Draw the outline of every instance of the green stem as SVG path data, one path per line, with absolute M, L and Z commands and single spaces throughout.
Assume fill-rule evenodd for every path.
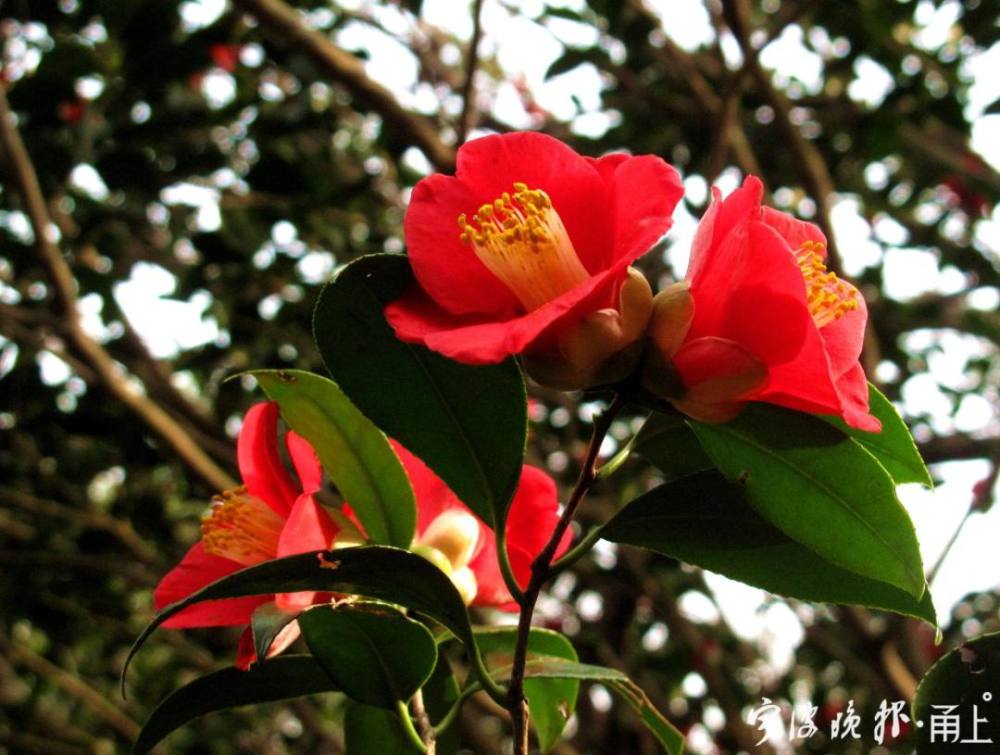
M 452 723 L 466 700 L 474 694 L 482 690 L 481 684 L 473 683 L 465 689 L 455 701 L 451 707 L 434 728 L 435 735 L 439 737 L 443 734 Z
M 553 575 L 570 567 L 578 560 L 587 553 L 600 538 L 603 531 L 603 526 L 594 526 L 586 532 L 584 536 L 561 557 L 554 562 L 550 568 L 550 575 Z
M 519 604 L 522 602 L 524 595 L 515 577 L 512 566 L 510 562 L 506 542 L 506 527 L 504 522 L 503 526 L 495 527 L 496 548 L 500 569 L 505 583 L 514 600 Z
M 427 748 L 416 728 L 409 711 L 407 704 L 402 701 L 397 701 L 396 707 L 397 713 L 403 725 L 404 730 L 414 746 L 422 753 L 427 753 Z
M 474 672 L 479 683 L 484 691 L 496 702 L 500 705 L 507 705 L 509 691 L 494 680 L 490 674 L 485 664 L 478 646 L 473 640 L 473 645 L 467 649 L 469 653 L 472 663 Z

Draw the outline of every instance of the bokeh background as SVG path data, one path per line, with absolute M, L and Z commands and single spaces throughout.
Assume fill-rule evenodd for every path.
M 909 752 L 906 735 L 878 750 L 871 721 L 880 700 L 908 699 L 922 673 L 944 649 L 1000 626 L 1000 514 L 991 509 L 1000 458 L 998 407 L 1000 318 L 1000 28 L 996 2 L 817 0 L 475 0 L 6 0 L 0 4 L 0 108 L 9 112 L 0 158 L 0 753 L 123 753 L 155 703 L 186 680 L 229 662 L 235 637 L 227 631 L 159 632 L 133 665 L 126 702 L 114 686 L 128 646 L 151 615 L 151 588 L 194 540 L 208 500 L 234 473 L 233 441 L 243 409 L 260 398 L 251 381 L 227 379 L 246 367 L 322 368 L 310 335 L 310 312 L 319 288 L 338 267 L 364 252 L 403 252 L 401 225 L 410 187 L 429 171 L 451 169 L 457 143 L 489 131 L 539 128 L 594 156 L 616 148 L 661 155 L 683 172 L 687 194 L 669 238 L 643 259 L 644 271 L 660 286 L 683 275 L 692 231 L 714 184 L 731 191 L 748 172 L 764 179 L 773 205 L 819 224 L 830 236 L 833 266 L 861 287 L 872 315 L 863 361 L 871 377 L 900 406 L 939 485 L 901 491 L 918 529 L 928 570 L 936 567 L 933 588 L 946 640 L 916 622 L 862 610 L 791 603 L 664 558 L 602 544 L 540 604 L 543 621 L 573 636 L 583 659 L 623 668 L 687 734 L 692 752 Z M 216 714 L 173 735 L 164 753 L 342 753 L 338 698 L 332 697 Z M 546 466 L 564 485 L 574 479 L 596 405 L 583 396 L 532 388 L 530 462 Z M 653 753 L 653 741 L 601 685 L 587 686 L 560 753 Z M 765 696 L 801 713 L 815 706 L 821 730 L 851 701 L 863 718 L 861 742 L 813 738 L 754 746 L 760 735 L 744 721 Z M 470 753 L 505 753 L 504 729 L 487 703 L 475 702 L 461 716 L 462 744 Z M 656 483 L 656 472 L 635 460 L 584 507 L 583 521 L 604 518 L 620 500 Z M 642 422 L 639 413 L 617 422 L 604 452 L 611 455 Z

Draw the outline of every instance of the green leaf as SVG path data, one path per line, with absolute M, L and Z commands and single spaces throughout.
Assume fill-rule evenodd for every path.
M 420 755 L 420 751 L 407 735 L 398 716 L 384 709 L 350 701 L 345 708 L 344 721 L 344 737 L 345 751 L 347 755 L 372 755 L 377 752 L 395 755 Z
M 397 610 L 384 604 L 361 603 L 310 608 L 299 616 L 299 625 L 310 650 L 340 689 L 353 699 L 364 704 L 391 709 L 400 701 L 407 701 L 429 679 L 437 661 L 437 647 L 431 632 L 420 623 L 407 617 Z
M 304 655 L 289 655 L 268 660 L 246 671 L 231 667 L 201 677 L 173 692 L 156 707 L 144 725 L 133 748 L 134 755 L 144 755 L 173 731 L 193 720 L 208 713 L 239 706 L 277 701 L 338 690 L 330 678 L 312 657 Z
M 373 753 L 400 753 L 404 755 L 418 755 L 419 751 L 406 734 L 397 715 L 384 709 L 365 705 L 349 700 L 345 710 L 344 726 L 345 748 L 348 755 L 369 755 Z M 432 724 L 438 724 L 445 716 L 459 698 L 459 686 L 446 659 L 439 654 L 437 665 L 431 678 L 422 689 L 423 700 Z M 437 735 L 436 748 L 437 755 L 454 755 L 459 748 L 459 729 L 453 724 Z
M 210 600 L 285 592 L 314 591 L 356 595 L 397 604 L 440 622 L 470 649 L 474 647 L 471 625 L 463 599 L 451 581 L 442 571 L 425 559 L 407 551 L 384 546 L 364 546 L 330 551 L 316 551 L 273 560 L 235 572 L 164 608 L 144 630 L 133 645 L 123 670 L 123 678 L 129 662 L 152 632 L 162 623 L 188 606 Z
M 383 433 L 351 403 L 347 396 L 335 383 L 318 375 L 297 371 L 252 371 L 253 375 L 269 398 L 279 403 L 282 416 L 289 425 L 313 445 L 325 469 L 345 500 L 349 502 L 372 542 L 408 547 L 414 538 L 416 511 L 413 492 L 404 468 Z
M 828 561 L 857 574 L 898 587 L 919 599 L 926 589 L 919 548 L 912 522 L 897 498 L 894 483 L 879 462 L 857 442 L 817 417 L 771 405 L 750 403 L 734 421 L 723 424 L 690 423 L 702 446 L 725 476 L 744 485 L 751 505 L 769 522 Z
M 557 658 L 545 658 L 528 661 L 525 668 L 525 678 L 530 680 L 559 679 L 599 682 L 620 695 L 639 715 L 643 723 L 656 738 L 669 755 L 679 755 L 683 754 L 684 736 L 657 711 L 640 687 L 633 682 L 627 675 L 615 669 L 579 663 Z M 498 674 L 501 679 L 509 678 L 509 667 Z
M 741 487 L 725 480 L 717 471 L 700 473 L 660 486 L 631 502 L 602 528 L 602 537 L 614 542 L 643 547 L 780 595 L 811 601 L 862 605 L 916 617 L 936 625 L 936 617 L 929 589 L 919 601 L 910 594 L 891 585 L 859 575 L 828 562 L 766 521 L 751 508 Z
M 668 481 L 697 472 L 712 468 L 713 464 L 689 426 L 679 415 L 656 412 L 649 417 L 629 444 L 632 452 L 639 455 L 663 473 Z
M 997 712 L 1000 672 L 1000 633 L 992 633 L 972 640 L 946 654 L 929 670 L 920 683 L 912 707 L 913 720 L 921 723 L 916 729 L 918 755 L 965 755 L 981 752 L 985 755 L 997 752 L 1000 745 L 1000 716 Z M 950 714 L 960 716 L 960 739 L 974 740 L 973 718 L 981 718 L 975 735 L 980 741 L 992 740 L 993 744 L 974 744 L 970 742 L 951 742 L 939 733 L 932 744 L 930 737 L 933 729 L 931 720 L 933 716 L 946 716 Z
M 579 690 L 579 681 L 570 679 L 526 679 L 524 687 L 529 706 L 530 717 L 537 734 L 541 752 L 548 752 L 558 742 L 569 718 L 575 709 Z M 474 632 L 488 669 L 495 670 L 512 665 L 518 630 L 514 627 L 475 627 Z M 548 656 L 573 661 L 578 659 L 575 649 L 569 639 L 557 632 L 533 627 L 529 636 L 528 659 L 541 656 Z
M 361 258 L 347 266 L 321 292 L 314 315 L 314 336 L 328 370 L 352 401 L 383 430 L 428 464 L 477 515 L 494 526 L 505 520 L 506 509 L 519 480 L 527 432 L 526 396 L 523 378 L 513 358 L 497 365 L 471 366 L 454 362 L 418 345 L 400 342 L 384 319 L 383 308 L 414 281 L 407 258 L 396 255 L 374 255 Z
M 870 413 L 882 422 L 882 432 L 874 433 L 866 432 L 850 427 L 838 417 L 823 417 L 829 422 L 854 439 L 876 457 L 897 484 L 910 483 L 918 483 L 933 488 L 933 481 L 927 468 L 905 423 L 891 402 L 873 385 L 869 383 L 869 399 Z
M 273 601 L 263 604 L 254 610 L 251 619 L 251 629 L 255 652 L 258 659 L 263 659 L 267 658 L 269 648 L 282 630 L 298 617 L 298 613 L 282 610 Z

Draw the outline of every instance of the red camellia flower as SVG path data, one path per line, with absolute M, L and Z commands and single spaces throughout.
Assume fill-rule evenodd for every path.
M 748 400 L 767 402 L 810 413 L 839 415 L 852 427 L 869 431 L 880 431 L 880 422 L 869 413 L 867 381 L 859 361 L 867 316 L 864 299 L 853 286 L 825 269 L 826 239 L 818 227 L 761 205 L 762 183 L 751 176 L 723 201 L 717 189 L 713 191 L 713 201 L 697 228 L 686 280 L 658 294 L 650 326 L 650 339 L 655 346 L 648 355 L 644 378 L 648 387 L 672 401 L 680 410 L 702 421 L 725 421 L 732 418 Z
M 321 486 L 322 468 L 313 448 L 293 431 L 286 434 L 285 444 L 300 481 L 296 485 L 282 462 L 278 445 L 278 404 L 271 402 L 254 405 L 246 414 L 237 442 L 238 464 L 244 485 L 215 497 L 210 513 L 202 520 L 202 538 L 162 580 L 153 594 L 157 610 L 188 596 L 211 583 L 238 570 L 273 559 L 332 547 L 340 529 L 314 496 Z M 272 600 L 279 609 L 295 612 L 322 599 L 316 592 L 297 593 L 227 599 L 193 605 L 169 619 L 163 626 L 177 628 L 249 625 L 254 609 Z M 237 665 L 246 668 L 255 659 L 250 628 L 246 626 L 237 655 Z M 298 637 L 297 625 L 292 623 L 277 637 L 270 652 L 278 653 Z
M 612 154 L 596 159 L 583 157 L 558 140 L 540 133 L 524 132 L 478 138 L 460 147 L 455 177 L 436 174 L 421 180 L 414 189 L 404 224 L 408 254 L 418 285 L 387 307 L 386 315 L 401 340 L 420 343 L 459 361 L 475 364 L 496 363 L 511 354 L 598 350 L 600 355 L 585 354 L 582 359 L 605 359 L 608 349 L 597 345 L 593 334 L 568 346 L 559 340 L 589 317 L 601 312 L 591 325 L 620 347 L 640 338 L 649 315 L 648 294 L 644 305 L 638 289 L 649 285 L 636 272 L 636 295 L 625 292 L 629 265 L 650 248 L 670 228 L 672 212 L 683 191 L 677 172 L 658 157 Z
M 215 496 L 211 510 L 202 523 L 202 539 L 188 551 L 181 563 L 166 575 L 153 593 L 157 611 L 240 569 L 277 558 L 312 551 L 363 544 L 365 535 L 349 506 L 345 505 L 340 526 L 314 496 L 322 484 L 322 467 L 310 443 L 291 431 L 283 439 L 300 482 L 294 482 L 281 460 L 277 433 L 278 405 L 272 402 L 254 405 L 245 416 L 238 440 L 238 460 L 243 486 Z M 413 486 L 417 508 L 417 533 L 412 548 L 447 572 L 468 604 L 515 609 L 497 563 L 495 536 L 424 463 L 397 443 L 393 443 Z M 508 517 L 507 531 L 509 559 L 520 583 L 527 585 L 531 561 L 544 546 L 558 521 L 558 503 L 555 482 L 542 471 L 526 465 Z M 210 601 L 191 606 L 167 620 L 163 626 L 177 628 L 248 625 L 239 642 L 236 664 L 245 669 L 256 660 L 249 623 L 255 610 L 268 602 L 293 616 L 309 606 L 329 600 L 330 595 L 311 591 Z M 292 620 L 271 645 L 270 654 L 280 653 L 299 637 L 298 625 Z M 564 553 L 570 541 L 568 532 L 559 551 Z
M 494 532 L 468 509 L 441 479 L 418 458 L 399 445 L 394 445 L 413 487 L 417 504 L 417 533 L 413 549 L 440 566 L 448 573 L 468 603 L 481 606 L 493 606 L 508 610 L 517 610 L 499 569 Z M 509 560 L 519 584 L 525 588 L 529 580 L 531 563 L 548 541 L 559 519 L 556 484 L 551 477 L 540 469 L 525 464 L 508 516 L 506 529 Z M 567 531 L 556 555 L 561 555 L 568 547 L 572 535 Z

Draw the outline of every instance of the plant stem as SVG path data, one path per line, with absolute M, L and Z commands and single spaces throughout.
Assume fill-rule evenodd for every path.
M 408 737 L 415 747 L 422 753 L 429 753 L 428 748 L 417 729 L 410 714 L 409 708 L 405 702 L 401 701 L 397 701 L 397 713 L 399 718 Z
M 548 542 L 532 564 L 530 580 L 519 603 L 521 608 L 507 703 L 507 707 L 512 717 L 514 740 L 514 755 L 528 755 L 528 711 L 524 691 L 524 674 L 532 619 L 536 603 L 542 587 L 551 575 L 551 565 L 560 544 L 579 506 L 596 479 L 595 463 L 602 443 L 614 419 L 626 402 L 617 394 L 609 404 L 608 408 L 595 419 L 591 440 L 575 487 Z
M 417 690 L 411 700 L 411 708 L 414 714 L 418 731 L 421 739 L 425 746 L 426 755 L 436 755 L 436 732 L 430 720 L 424 704 L 422 690 Z

